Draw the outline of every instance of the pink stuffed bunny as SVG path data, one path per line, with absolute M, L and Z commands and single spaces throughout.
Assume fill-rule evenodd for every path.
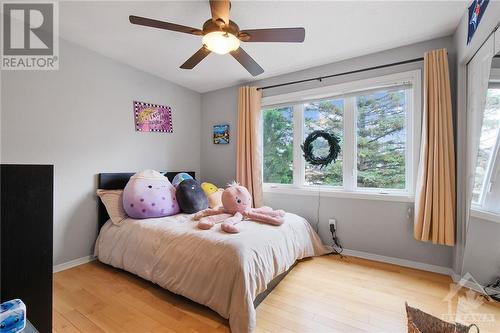
M 231 233 L 238 233 L 239 231 L 236 225 L 246 219 L 262 222 L 273 225 L 280 226 L 284 221 L 283 217 L 285 213 L 283 210 L 273 210 L 271 207 L 251 208 L 251 196 L 246 188 L 235 183 L 226 188 L 222 194 L 222 201 L 223 207 L 216 209 L 206 209 L 194 215 L 193 220 L 199 221 L 198 226 L 201 229 L 210 229 L 214 224 L 222 222 L 221 229 L 226 232 Z

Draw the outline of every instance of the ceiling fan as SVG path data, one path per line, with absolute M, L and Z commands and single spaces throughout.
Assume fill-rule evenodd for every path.
M 210 5 L 212 17 L 205 22 L 201 30 L 194 28 L 176 24 L 133 15 L 129 16 L 129 21 L 133 24 L 180 32 L 199 36 L 203 36 L 202 41 L 202 47 L 185 62 L 179 68 L 186 69 L 192 69 L 208 55 L 212 52 L 220 54 L 225 54 L 230 53 L 251 75 L 256 76 L 264 72 L 263 68 L 249 55 L 240 47 L 240 42 L 285 42 L 300 43 L 304 41 L 305 37 L 305 29 L 301 27 L 240 30 L 237 24 L 229 19 L 229 13 L 231 5 L 229 0 L 210 0 Z

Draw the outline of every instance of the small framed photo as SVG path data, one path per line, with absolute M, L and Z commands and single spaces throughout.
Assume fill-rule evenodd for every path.
M 134 109 L 135 127 L 136 131 L 141 132 L 158 132 L 171 133 L 173 132 L 172 115 L 172 111 L 169 106 L 165 106 L 154 104 L 136 101 L 133 102 Z
M 216 144 L 229 144 L 230 140 L 229 128 L 229 124 L 220 124 L 218 125 L 214 125 L 213 128 L 213 143 Z

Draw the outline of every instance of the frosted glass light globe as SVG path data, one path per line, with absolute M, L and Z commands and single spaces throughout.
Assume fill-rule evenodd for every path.
M 202 43 L 211 51 L 220 54 L 226 54 L 230 52 L 238 49 L 240 45 L 240 41 L 235 35 L 221 31 L 216 31 L 206 34 L 202 39 Z

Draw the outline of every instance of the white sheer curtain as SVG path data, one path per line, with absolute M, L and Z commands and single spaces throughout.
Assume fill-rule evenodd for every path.
M 495 37 L 493 34 L 478 51 L 467 67 L 467 140 L 468 144 L 467 149 L 467 162 L 466 166 L 467 174 L 467 190 L 466 213 L 467 221 L 469 220 L 476 167 L 478 151 L 485 106 L 492 59 L 495 54 Z

